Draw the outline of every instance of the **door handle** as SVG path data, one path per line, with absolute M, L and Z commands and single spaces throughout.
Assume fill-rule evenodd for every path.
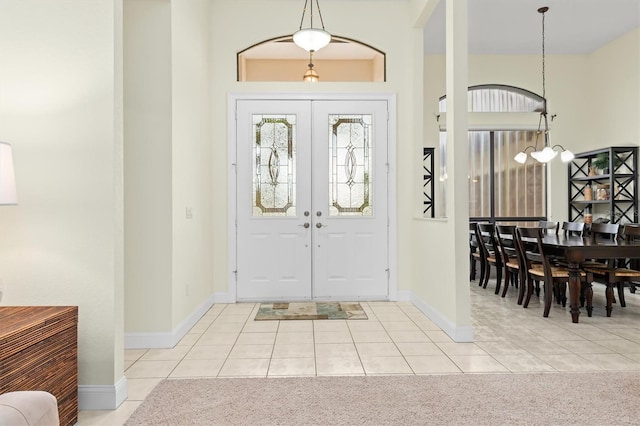
M 303 227 L 306 229 L 310 227 L 310 223 L 306 222 L 303 224 L 297 225 Z
M 328 225 L 324 225 L 320 222 L 319 222 L 315 224 L 316 228 L 320 229 L 321 228 L 324 226 L 325 227 L 329 226 Z

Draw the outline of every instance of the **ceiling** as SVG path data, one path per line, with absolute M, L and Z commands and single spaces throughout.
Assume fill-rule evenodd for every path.
M 469 54 L 533 54 L 541 52 L 542 36 L 542 15 L 536 11 L 539 7 L 548 6 L 549 10 L 545 15 L 545 51 L 550 54 L 579 54 L 590 53 L 611 41 L 640 26 L 640 0 L 468 0 L 469 42 Z M 440 0 L 424 30 L 425 38 L 425 53 L 431 54 L 445 53 L 445 0 Z
M 640 26 L 640 0 L 468 0 L 469 54 L 540 54 L 542 42 L 542 15 L 536 11 L 539 7 L 548 6 L 549 10 L 545 15 L 545 49 L 547 54 L 583 54 L 592 52 L 630 31 Z M 445 54 L 445 0 L 436 0 L 437 4 L 424 30 L 424 50 L 426 54 Z M 289 41 L 268 43 L 242 53 L 249 59 L 273 58 L 308 59 L 308 54 Z M 370 60 L 376 52 L 356 46 L 337 42 L 316 52 L 313 59 L 341 59 L 345 58 Z M 337 5 L 337 0 L 322 6 L 326 16 L 330 15 L 329 10 Z M 348 0 L 366 3 L 374 0 Z M 331 24 L 327 22 L 327 29 L 331 32 Z M 410 0 L 396 0 L 406 2 Z

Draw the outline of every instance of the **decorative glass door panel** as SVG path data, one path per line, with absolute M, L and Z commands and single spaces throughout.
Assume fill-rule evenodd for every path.
M 330 143 L 329 149 L 330 167 L 329 181 L 330 191 L 330 201 L 329 216 L 343 216 L 347 215 L 372 216 L 372 156 L 371 135 L 372 115 L 338 115 L 330 114 L 329 119 Z
M 253 126 L 253 216 L 295 216 L 296 212 L 295 199 L 295 181 L 296 177 L 295 168 L 296 160 L 295 151 L 296 115 L 276 115 L 254 114 L 252 118 Z

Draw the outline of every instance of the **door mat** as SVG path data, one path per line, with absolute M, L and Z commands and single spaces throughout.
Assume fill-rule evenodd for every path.
M 359 303 L 351 302 L 296 302 L 294 303 L 262 303 L 254 320 L 258 321 L 263 320 L 320 320 L 325 319 L 358 320 L 365 320 L 369 319 Z

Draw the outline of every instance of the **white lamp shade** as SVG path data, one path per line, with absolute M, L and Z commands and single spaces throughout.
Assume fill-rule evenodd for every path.
M 518 153 L 514 158 L 515 161 L 521 164 L 524 164 L 526 161 L 527 157 L 526 153 L 521 151 L 521 152 Z
M 544 163 L 546 163 L 550 161 L 557 155 L 557 151 L 554 151 L 551 147 L 547 146 L 542 151 L 534 152 L 531 155 L 538 161 Z
M 17 205 L 17 199 L 13 161 L 11 144 L 0 142 L 0 205 Z
M 316 51 L 328 45 L 331 40 L 331 36 L 328 32 L 321 29 L 311 28 L 306 28 L 300 30 L 293 34 L 294 43 L 307 51 Z
M 561 152 L 561 160 L 564 162 L 568 162 L 574 159 L 575 157 L 575 156 L 572 152 L 568 150 L 565 150 Z

